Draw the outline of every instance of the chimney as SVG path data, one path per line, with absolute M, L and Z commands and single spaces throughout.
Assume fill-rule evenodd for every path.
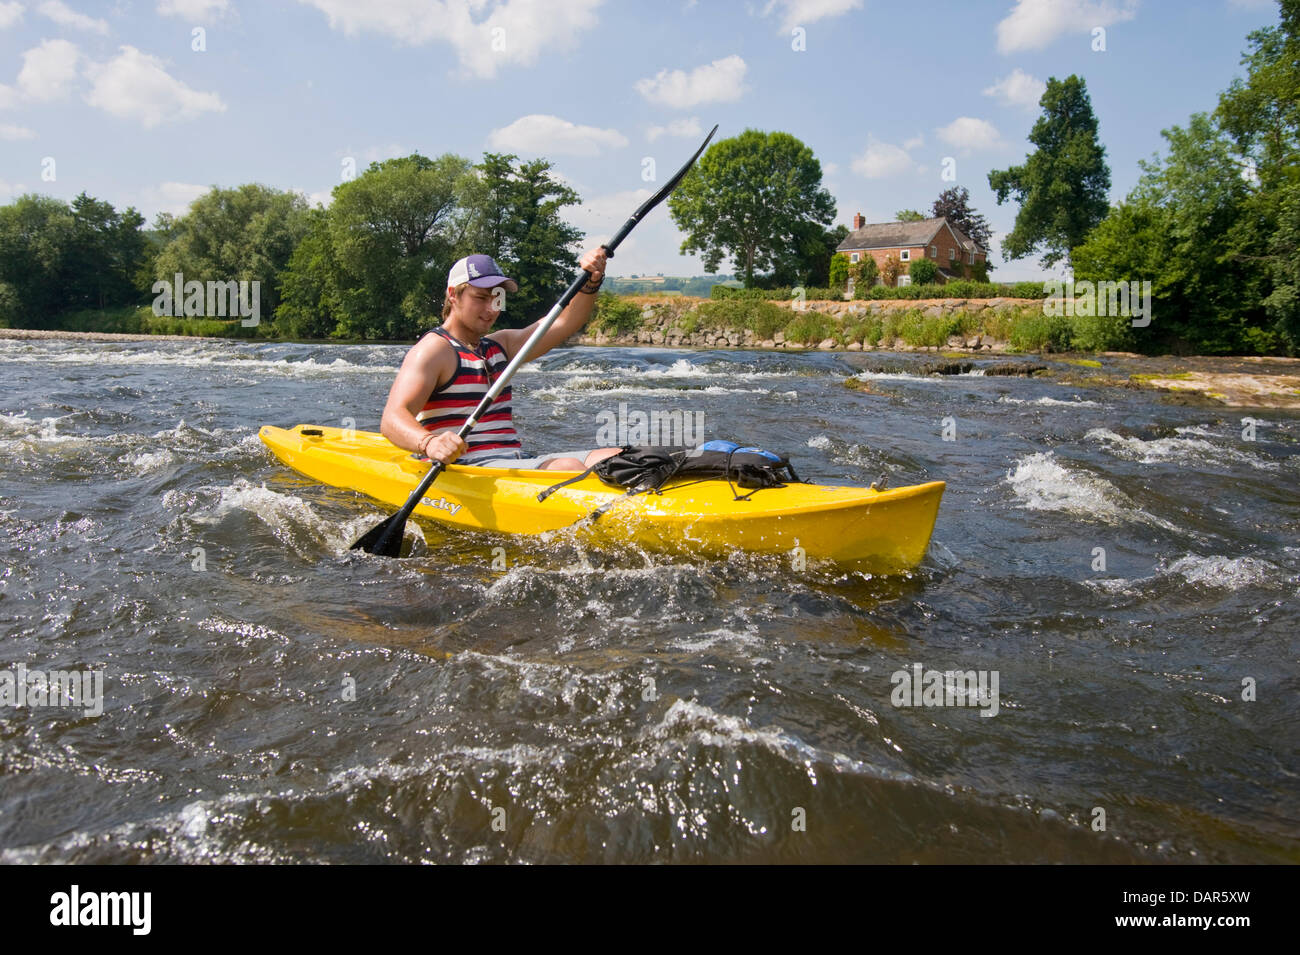
M 853 220 L 853 230 L 855 231 L 862 228 L 865 224 L 865 220 L 860 213 L 855 213 Z

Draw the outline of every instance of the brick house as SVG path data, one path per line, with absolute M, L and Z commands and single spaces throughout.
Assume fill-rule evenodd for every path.
M 966 277 L 970 266 L 987 260 L 987 251 L 965 235 L 945 217 L 932 218 L 911 222 L 898 222 L 866 224 L 861 214 L 854 214 L 853 231 L 837 246 L 836 251 L 847 254 L 851 263 L 858 263 L 866 254 L 874 258 L 878 267 L 883 266 L 887 256 L 892 254 L 906 269 L 909 262 L 925 256 L 935 261 L 942 282 Z M 910 279 L 905 275 L 899 275 L 899 285 L 910 284 Z

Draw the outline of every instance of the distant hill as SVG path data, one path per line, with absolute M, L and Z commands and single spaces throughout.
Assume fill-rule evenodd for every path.
M 642 294 L 658 292 L 701 297 L 709 297 L 712 287 L 719 284 L 739 286 L 742 284 L 732 276 L 724 275 L 714 275 L 691 277 L 679 277 L 661 275 L 641 275 L 622 277 L 609 276 L 604 283 L 603 290 L 622 295 Z

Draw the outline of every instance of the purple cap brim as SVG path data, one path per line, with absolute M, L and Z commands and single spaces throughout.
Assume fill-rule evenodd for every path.
M 495 276 L 485 276 L 469 280 L 468 284 L 480 288 L 494 288 L 498 286 L 505 285 L 508 292 L 515 293 L 518 291 L 518 285 L 514 280 L 504 276 L 497 275 Z

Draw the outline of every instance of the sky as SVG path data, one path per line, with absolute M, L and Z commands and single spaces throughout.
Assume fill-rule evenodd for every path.
M 486 150 L 547 159 L 584 202 L 565 211 L 593 247 L 605 239 L 691 154 L 716 122 L 718 140 L 752 129 L 787 132 L 812 149 L 837 207 L 836 224 L 892 221 L 898 209 L 928 210 L 943 189 L 963 185 L 994 230 L 993 279 L 1012 281 L 1046 276 L 1034 257 L 1005 262 L 999 238 L 1013 227 L 1017 205 L 995 203 L 987 172 L 1023 163 L 1045 79 L 1078 74 L 1086 81 L 1111 173 L 1111 201 L 1123 199 L 1141 175 L 1138 162 L 1164 150 L 1160 131 L 1216 106 L 1218 93 L 1245 70 L 1239 63 L 1250 31 L 1279 22 L 1275 0 L 934 0 L 922 4 L 867 0 L 659 0 L 0 0 L 0 204 L 30 191 L 70 200 L 82 191 L 153 218 L 161 210 L 179 214 L 208 187 L 260 182 L 328 204 L 331 190 L 353 170 L 398 155 L 454 153 L 478 161 Z M 704 275 L 699 259 L 679 253 L 683 238 L 664 205 L 620 246 L 608 274 Z

